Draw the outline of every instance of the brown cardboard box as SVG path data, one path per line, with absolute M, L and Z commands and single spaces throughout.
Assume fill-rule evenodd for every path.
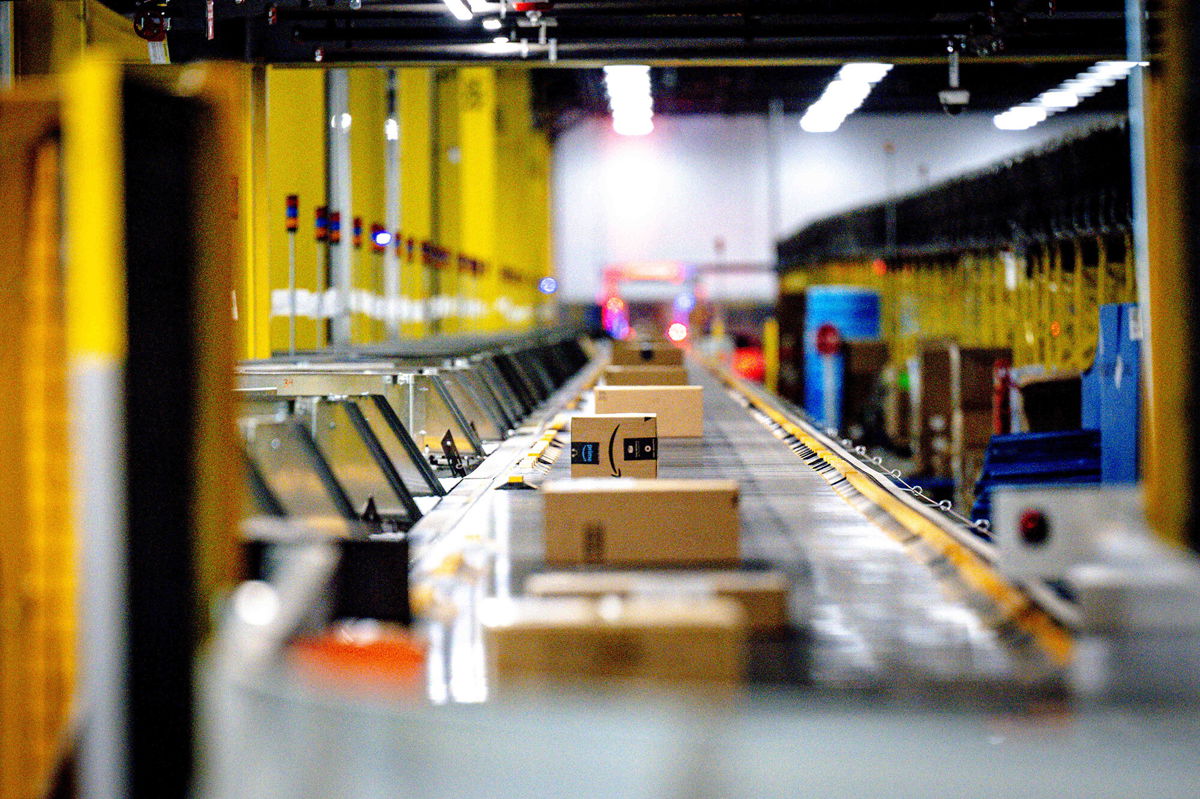
M 575 682 L 620 684 L 624 688 L 683 688 L 728 697 L 740 682 L 743 669 L 745 628 L 742 608 L 729 599 L 713 598 L 699 600 L 637 599 L 529 598 L 485 600 L 480 610 L 490 682 L 502 689 L 514 686 L 527 688 Z
M 703 433 L 703 388 L 699 386 L 602 386 L 595 389 L 595 413 L 600 414 L 624 413 L 655 414 L 658 419 L 658 434 L 660 438 L 681 437 L 701 437 Z
M 685 385 L 689 383 L 687 372 L 684 367 L 669 366 L 610 366 L 605 368 L 604 375 L 604 382 L 609 385 L 644 386 L 671 385 Z
M 957 406 L 965 410 L 990 409 L 993 404 L 994 386 L 994 367 L 997 360 L 1011 361 L 1011 350 L 1007 348 L 957 347 L 958 396 Z
M 994 422 L 992 409 L 989 407 L 984 409 L 965 410 L 959 409 L 954 411 L 952 419 L 952 448 L 959 451 L 986 447 L 993 434 Z
M 918 430 L 917 434 L 916 463 L 918 471 L 950 478 L 954 469 L 946 470 L 951 461 L 959 460 L 965 450 L 986 445 L 991 430 L 992 374 L 995 360 L 1009 358 L 1011 352 L 1004 348 L 961 347 L 952 341 L 933 341 L 922 344 L 919 362 L 919 406 L 916 418 Z M 942 458 L 941 442 L 948 441 L 949 459 Z
M 953 373 L 950 350 L 955 344 L 946 341 L 926 342 L 921 349 L 919 359 L 920 417 L 922 430 L 930 429 L 925 420 L 941 417 L 948 426 L 950 413 L 954 406 L 954 395 L 957 391 L 952 387 Z
M 844 372 L 843 377 L 841 410 L 842 428 L 853 431 L 851 437 L 860 438 L 871 423 L 871 414 L 877 401 L 876 394 L 881 373 L 887 364 L 889 352 L 888 343 L 881 341 L 843 341 L 842 348 Z
M 884 410 L 885 416 L 885 433 L 893 444 L 898 447 L 908 446 L 911 439 L 911 405 L 910 392 L 905 388 L 901 388 L 896 371 L 890 368 L 884 374 L 886 389 Z
M 718 596 L 733 600 L 743 608 L 749 628 L 762 632 L 774 632 L 787 628 L 789 583 L 786 575 L 775 571 L 625 571 L 551 572 L 531 575 L 525 582 L 525 593 L 537 596 L 579 596 L 597 598 L 614 594 L 623 598 L 642 597 L 704 598 Z
M 607 414 L 603 415 L 578 415 L 572 418 L 570 430 L 570 460 L 572 477 L 620 477 L 657 478 L 658 441 L 656 416 L 652 414 Z
M 740 519 L 738 509 L 738 483 L 726 480 L 655 480 L 586 478 L 577 480 L 548 482 L 541 490 L 544 510 L 545 560 L 552 565 L 596 564 L 638 566 L 733 565 L 740 561 Z
M 682 366 L 684 362 L 684 354 L 682 349 L 670 344 L 654 344 L 642 342 L 621 342 L 617 341 L 613 343 L 611 359 L 612 364 L 630 366 L 636 365 L 649 366 Z

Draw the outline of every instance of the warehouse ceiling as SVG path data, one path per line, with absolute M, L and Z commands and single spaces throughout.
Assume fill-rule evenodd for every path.
M 946 87 L 948 48 L 963 54 L 962 85 L 972 93 L 971 109 L 995 111 L 1028 99 L 1098 60 L 1124 57 L 1124 0 L 907 0 L 885 4 L 872 0 L 592 0 L 577 2 L 498 3 L 481 0 L 406 2 L 374 0 L 106 0 L 111 5 L 154 26 L 154 15 L 170 16 L 170 48 L 174 61 L 217 56 L 272 63 L 394 63 L 445 64 L 514 62 L 537 66 L 535 94 L 540 119 L 555 130 L 579 118 L 607 111 L 600 65 L 616 62 L 651 64 L 655 113 L 762 113 L 772 105 L 792 113 L 815 101 L 840 63 L 850 60 L 884 60 L 898 65 L 863 110 L 897 112 L 938 110 L 937 91 Z M 1120 108 L 1120 90 L 1109 90 L 1088 103 L 1096 111 Z M 474 11 L 468 20 L 457 19 L 448 8 L 458 1 Z M 211 40 L 207 16 L 212 7 Z

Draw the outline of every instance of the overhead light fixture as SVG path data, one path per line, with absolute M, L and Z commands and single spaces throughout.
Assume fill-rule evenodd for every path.
M 653 131 L 653 102 L 650 83 L 649 67 L 642 65 L 621 65 L 604 67 L 606 90 L 608 95 L 614 131 L 620 135 L 635 136 L 646 135 Z
M 463 0 L 442 0 L 447 8 L 455 18 L 461 21 L 466 21 L 472 19 L 473 13 Z
M 1072 78 L 1064 81 L 1058 86 L 1042 93 L 1030 101 L 1022 103 L 994 116 L 994 125 L 1001 130 L 1026 130 L 1040 123 L 1050 116 L 1078 105 L 1084 100 L 1126 78 L 1137 67 L 1148 66 L 1148 62 L 1123 61 L 1101 61 Z
M 524 48 L 523 44 L 519 42 L 511 42 L 505 37 L 496 37 L 490 42 L 481 43 L 474 46 L 477 50 L 486 55 L 501 56 L 508 56 L 522 53 Z
M 483 28 L 488 31 L 497 31 L 502 27 L 502 23 L 499 18 L 492 17 L 483 20 L 482 25 Z
M 893 64 L 864 62 L 844 65 L 823 92 L 822 96 L 807 109 L 800 122 L 801 128 L 809 133 L 824 133 L 836 131 L 847 117 L 861 106 L 873 89 L 893 68 Z

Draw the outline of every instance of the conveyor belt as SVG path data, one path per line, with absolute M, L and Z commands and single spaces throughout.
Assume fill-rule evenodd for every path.
M 784 569 L 794 578 L 793 635 L 752 644 L 749 696 L 727 707 L 696 709 L 663 696 L 572 693 L 502 698 L 479 707 L 464 705 L 488 698 L 477 608 L 483 597 L 518 593 L 528 572 L 543 568 L 539 495 L 533 490 L 500 490 L 514 474 L 536 482 L 566 476 L 566 414 L 588 406 L 587 392 L 600 366 L 593 363 L 550 398 L 413 528 L 414 586 L 429 643 L 429 704 L 299 677 L 277 651 L 321 587 L 330 554 L 313 547 L 289 561 L 290 574 L 278 580 L 283 615 L 268 626 L 233 613 L 203 680 L 206 762 L 200 796 L 275 799 L 305 795 L 363 796 L 399 791 L 412 796 L 580 797 L 753 796 L 1191 796 L 1200 726 L 1194 704 L 1105 705 L 1043 699 L 1057 671 L 1052 658 L 1034 656 L 1036 634 L 1021 636 L 1038 610 L 978 567 L 988 559 L 917 503 L 895 493 L 870 468 L 792 418 L 770 398 L 738 382 L 692 367 L 692 379 L 706 388 L 706 437 L 659 442 L 662 476 L 727 477 L 740 482 L 744 549 L 749 562 Z M 767 690 L 766 680 L 808 683 L 802 691 Z
M 755 682 L 813 683 L 822 686 L 889 687 L 920 686 L 1011 692 L 1016 686 L 1046 686 L 1047 662 L 1029 656 L 1028 647 L 1008 640 L 985 621 L 966 591 L 958 592 L 952 580 L 912 557 L 906 547 L 835 490 L 825 475 L 807 464 L 707 370 L 691 364 L 691 381 L 705 387 L 705 436 L 701 439 L 663 439 L 660 443 L 660 477 L 727 478 L 741 485 L 743 553 L 748 566 L 780 569 L 793 578 L 792 617 L 797 627 L 783 640 L 758 640 L 751 645 L 750 678 Z M 448 667 L 445 684 L 433 691 L 448 698 L 479 698 L 485 690 L 447 690 L 449 684 L 463 685 L 462 672 L 483 673 L 472 606 L 483 594 L 517 594 L 530 573 L 543 569 L 541 499 L 534 491 L 491 491 L 480 496 L 480 506 L 455 526 L 485 540 L 494 571 L 485 588 L 456 591 L 457 620 L 446 629 L 430 631 L 434 642 L 446 644 L 446 651 L 434 657 Z M 560 457 L 550 465 L 545 480 L 569 477 L 568 458 Z M 452 641 L 467 642 L 469 652 L 453 651 Z M 534 430 L 529 439 L 547 438 Z

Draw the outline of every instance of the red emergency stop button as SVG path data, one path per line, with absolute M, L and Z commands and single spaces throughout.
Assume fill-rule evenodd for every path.
M 1018 524 L 1018 531 L 1023 543 L 1030 546 L 1039 546 L 1044 544 L 1048 541 L 1050 532 L 1049 524 L 1042 510 L 1031 508 L 1022 511 Z

